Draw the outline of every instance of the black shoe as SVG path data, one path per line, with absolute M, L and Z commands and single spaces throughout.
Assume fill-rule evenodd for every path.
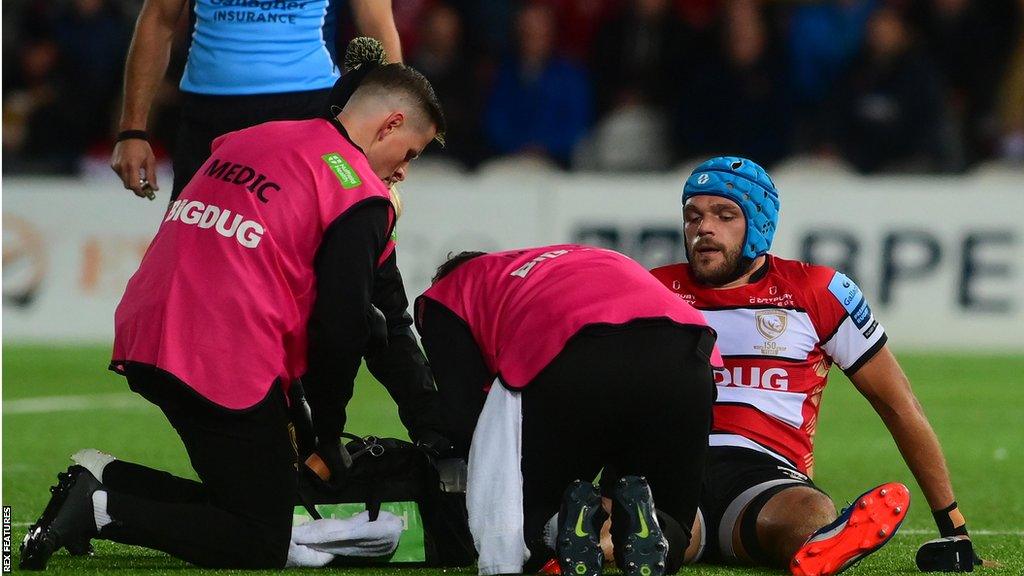
M 90 547 L 89 539 L 97 535 L 92 502 L 92 494 L 103 486 L 85 467 L 72 466 L 67 473 L 58 474 L 58 484 L 50 490 L 53 494 L 50 502 L 37 522 L 31 526 L 21 545 L 19 568 L 25 570 L 44 570 L 51 555 L 62 547 L 66 546 L 81 551 Z
M 39 519 L 28 529 L 28 534 L 32 534 L 37 527 L 49 524 L 54 518 L 66 499 L 70 488 L 79 474 L 87 469 L 79 465 L 74 465 L 57 475 L 57 484 L 50 487 L 51 498 Z M 66 542 L 65 547 L 72 556 L 93 555 L 93 547 L 88 538 Z
M 51 503 L 47 505 L 48 510 L 55 500 L 60 502 L 54 506 L 54 516 L 66 497 L 66 494 L 74 479 L 80 472 L 86 470 L 83 466 L 77 465 L 73 465 L 65 472 L 58 474 L 58 485 L 51 487 Z M 64 547 L 71 556 L 92 556 L 94 553 L 94 548 L 89 538 L 84 538 L 80 539 L 74 539 L 66 543 Z M 61 496 L 57 497 L 58 491 L 61 492 Z M 59 489 L 63 486 L 63 490 Z
M 600 576 L 603 570 L 604 556 L 600 546 L 601 527 L 607 517 L 601 505 L 601 499 L 595 486 L 591 483 L 578 480 L 572 483 L 565 492 L 558 518 L 558 528 L 556 544 L 557 559 L 563 576 Z
M 643 477 L 631 476 L 624 476 L 615 484 L 613 495 L 611 536 L 613 541 L 616 563 L 625 576 L 661 576 L 665 575 L 668 543 L 655 516 L 655 507 L 649 486 Z

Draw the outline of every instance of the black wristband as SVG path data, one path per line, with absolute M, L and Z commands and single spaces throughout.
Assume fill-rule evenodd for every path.
M 966 522 L 963 516 L 959 511 L 957 502 L 955 501 L 945 508 L 931 512 L 942 537 L 961 536 L 967 536 L 968 532 L 966 526 Z
M 144 130 L 125 130 L 118 133 L 116 138 L 116 142 L 120 142 L 124 140 L 131 139 L 140 139 L 148 142 L 148 133 Z

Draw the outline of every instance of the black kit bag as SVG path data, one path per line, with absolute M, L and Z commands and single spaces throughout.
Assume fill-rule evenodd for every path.
M 468 566 L 476 560 L 476 554 L 469 528 L 465 500 L 466 461 L 459 459 L 435 460 L 423 449 L 406 441 L 392 438 L 362 437 L 342 434 L 349 441 L 345 446 L 352 462 L 344 481 L 336 488 L 314 481 L 306 474 L 300 474 L 299 501 L 294 515 L 318 518 L 348 518 L 365 510 L 369 512 L 370 520 L 375 520 L 382 509 L 403 519 L 405 526 L 397 549 L 390 557 L 382 559 L 338 558 L 331 565 L 351 566 L 386 563 L 410 566 L 453 567 Z

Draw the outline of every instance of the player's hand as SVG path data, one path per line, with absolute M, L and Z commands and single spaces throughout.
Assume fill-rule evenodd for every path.
M 154 192 L 160 189 L 157 182 L 156 159 L 148 141 L 141 139 L 131 138 L 116 143 L 111 160 L 111 167 L 114 171 L 121 178 L 124 188 L 130 190 L 140 197 L 155 198 Z
M 981 559 L 974 550 L 973 543 L 969 536 L 954 536 L 929 541 L 920 547 L 916 556 L 916 563 L 919 569 L 924 572 L 972 572 L 977 565 L 985 568 L 996 568 L 1001 567 L 1000 563 Z

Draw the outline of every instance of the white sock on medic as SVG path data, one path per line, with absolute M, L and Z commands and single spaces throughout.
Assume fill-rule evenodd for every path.
M 543 533 L 544 542 L 553 550 L 557 550 L 558 514 L 555 514 L 545 525 Z
M 96 490 L 92 496 L 92 500 L 94 511 L 94 520 L 98 531 L 102 530 L 103 527 L 111 523 L 112 519 L 107 511 L 107 492 L 103 490 Z
M 98 480 L 103 483 L 103 470 L 109 463 L 113 462 L 116 458 L 109 454 L 95 449 L 90 448 L 80 450 L 70 457 L 75 463 L 84 467 Z

